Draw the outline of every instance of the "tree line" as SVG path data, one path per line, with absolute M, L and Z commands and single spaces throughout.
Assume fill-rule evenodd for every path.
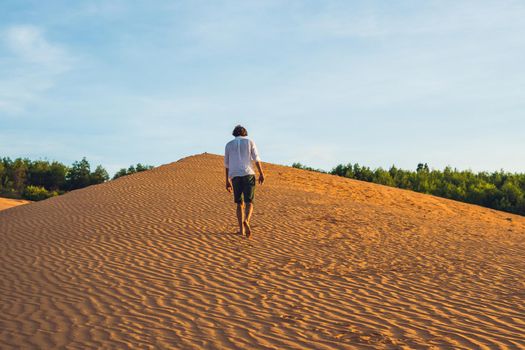
M 25 158 L 17 158 L 13 160 L 7 156 L 0 159 L 0 195 L 5 197 L 18 198 L 22 198 L 30 200 L 41 200 L 62 194 L 66 192 L 105 182 L 110 179 L 108 172 L 101 165 L 97 165 L 92 171 L 91 165 L 85 157 L 79 161 L 75 161 L 70 167 L 64 164 L 56 161 L 38 160 L 32 160 Z M 112 179 L 150 169 L 153 167 L 148 165 L 143 165 L 139 163 L 136 166 L 132 165 L 128 168 L 121 169 L 114 175 Z
M 420 163 L 415 171 L 405 170 L 393 166 L 387 170 L 380 167 L 375 169 L 357 164 L 339 164 L 328 172 L 306 166 L 300 163 L 293 163 L 292 167 L 313 171 L 328 173 L 334 175 L 410 190 L 491 208 L 521 215 L 525 215 L 525 173 L 512 173 L 503 171 L 487 172 L 474 172 L 470 170 L 459 170 L 447 167 L 443 170 L 430 169 L 427 163 Z

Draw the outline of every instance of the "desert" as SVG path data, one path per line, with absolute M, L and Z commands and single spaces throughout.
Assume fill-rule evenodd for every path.
M 267 183 L 258 187 L 251 239 L 237 236 L 233 200 L 223 187 L 223 157 L 204 153 L 146 171 L 41 201 L 0 211 L 1 287 L 0 343 L 2 349 L 44 349 L 61 348 L 84 349 L 450 349 L 525 349 L 525 217 L 408 191 L 266 163 Z

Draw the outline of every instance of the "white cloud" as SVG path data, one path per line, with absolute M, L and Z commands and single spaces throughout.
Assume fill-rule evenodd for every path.
M 0 110 L 6 114 L 18 114 L 24 111 L 29 104 L 35 102 L 41 94 L 55 86 L 60 75 L 72 69 L 74 59 L 63 46 L 49 41 L 46 37 L 43 29 L 32 25 L 14 25 L 0 32 L 0 52 L 5 52 L 0 71 L 5 78 L 0 80 Z
M 40 64 L 57 69 L 67 69 L 68 61 L 65 50 L 58 45 L 52 44 L 45 38 L 41 29 L 34 26 L 15 26 L 8 28 L 5 32 L 5 42 L 7 47 L 16 55 L 24 61 Z

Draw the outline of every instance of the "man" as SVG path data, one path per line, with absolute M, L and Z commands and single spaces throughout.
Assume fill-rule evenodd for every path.
M 265 179 L 260 158 L 254 141 L 248 138 L 248 134 L 246 129 L 238 124 L 234 129 L 232 134 L 235 138 L 226 144 L 224 162 L 225 166 L 226 184 L 226 189 L 231 193 L 233 187 L 234 201 L 237 205 L 237 215 L 239 226 L 239 235 L 249 237 L 251 234 L 250 221 L 253 210 L 253 204 L 255 185 L 255 174 L 252 164 L 254 160 L 259 173 L 258 182 L 262 185 Z

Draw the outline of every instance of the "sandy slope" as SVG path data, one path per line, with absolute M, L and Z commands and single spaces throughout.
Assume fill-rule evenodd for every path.
M 46 200 L 0 212 L 0 340 L 2 349 L 58 348 L 217 349 L 420 349 L 431 348 L 456 349 L 525 349 L 525 218 L 411 192 L 269 164 L 267 184 L 257 189 L 253 239 L 247 240 L 233 234 L 236 229 L 232 197 L 224 190 L 222 156 L 199 155 L 148 171 Z
M 30 201 L 15 199 L 4 198 L 0 198 L 0 210 L 2 210 L 16 206 L 25 204 L 30 203 Z

